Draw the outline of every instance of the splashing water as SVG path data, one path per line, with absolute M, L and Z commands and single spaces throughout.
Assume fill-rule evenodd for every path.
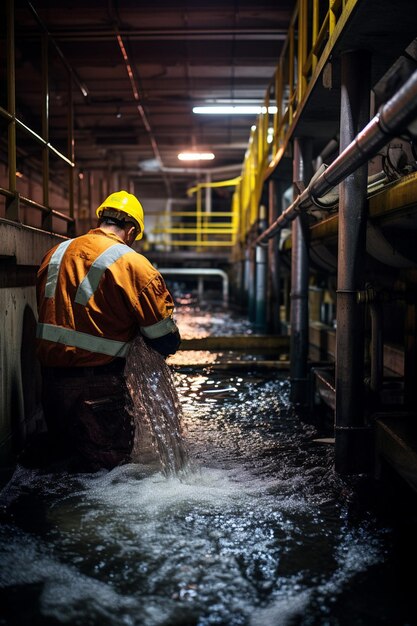
M 139 342 L 130 356 L 126 372 L 133 398 L 138 429 L 134 455 L 140 461 L 93 474 L 49 473 L 18 467 L 10 482 L 0 493 L 0 592 L 0 626 L 308 626 L 410 626 L 416 623 L 414 579 L 407 574 L 415 541 L 415 514 L 399 509 L 394 517 L 376 519 L 367 499 L 359 498 L 351 481 L 343 480 L 333 472 L 333 449 L 316 443 L 316 424 L 301 419 L 289 402 L 289 381 L 281 375 L 270 376 L 254 370 L 236 372 L 194 369 L 171 372 L 163 358 Z M 157 465 L 147 464 L 145 454 L 148 443 Z M 174 472 L 187 464 L 197 465 L 182 475 Z M 186 448 L 182 428 L 186 430 Z
M 133 408 L 135 423 L 135 439 L 132 460 L 140 463 L 152 461 L 152 450 L 155 451 L 165 476 L 175 475 L 182 471 L 186 471 L 189 461 L 189 457 L 182 428 L 182 413 L 181 406 L 170 369 L 161 355 L 146 344 L 140 336 L 134 341 L 127 360 L 125 371 L 127 383 L 133 403 Z

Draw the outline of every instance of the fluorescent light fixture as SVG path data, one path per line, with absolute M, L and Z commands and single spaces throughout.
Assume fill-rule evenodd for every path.
M 178 154 L 178 159 L 182 161 L 193 161 L 208 160 L 212 160 L 216 157 L 213 153 L 209 152 L 183 152 Z
M 265 106 L 255 105 L 210 105 L 208 106 L 197 106 L 193 107 L 193 113 L 211 115 L 209 114 L 232 115 L 256 115 L 261 113 L 266 113 L 267 109 Z M 268 106 L 268 112 L 273 114 L 277 112 L 277 106 Z

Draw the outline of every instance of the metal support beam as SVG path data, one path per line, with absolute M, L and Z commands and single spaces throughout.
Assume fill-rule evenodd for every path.
M 254 248 L 250 246 L 249 250 L 248 271 L 248 317 L 250 322 L 254 323 L 256 318 L 255 319 L 256 301 L 256 261 L 255 257 L 256 253 Z
M 280 254 L 278 243 L 272 239 L 268 243 L 268 274 L 269 278 L 268 291 L 269 295 L 267 300 L 270 304 L 268 314 L 268 323 L 269 331 L 273 333 L 280 334 L 281 330 L 280 308 L 281 300 Z M 270 178 L 268 186 L 269 223 L 273 223 L 278 216 L 279 212 L 279 204 L 278 199 L 282 185 Z
M 417 409 L 417 383 L 416 385 L 417 375 L 417 304 L 414 298 L 410 297 L 407 302 L 407 306 L 405 322 L 405 340 L 404 369 L 405 375 L 404 386 L 404 399 L 407 409 L 414 411 Z
M 266 247 L 257 245 L 255 255 L 255 326 L 258 331 L 265 332 L 266 330 L 266 314 L 267 292 L 267 253 L 268 251 Z M 260 219 L 259 223 L 260 229 L 264 229 L 267 223 L 266 218 L 266 207 L 263 205 L 260 206 Z
M 367 166 L 365 162 L 340 184 L 338 247 L 336 362 L 335 454 L 335 469 L 341 473 L 356 473 L 368 470 L 371 455 L 367 445 L 369 434 L 364 422 L 364 310 L 362 305 L 358 303 L 358 292 L 363 286 L 361 282 L 362 269 L 365 257 L 366 231 Z M 370 97 L 370 61 L 368 53 L 361 51 L 351 51 L 342 55 L 341 64 L 341 104 L 340 127 L 340 151 L 344 150 L 349 146 L 364 124 L 369 115 Z
M 11 117 L 8 122 L 8 158 L 9 180 L 9 189 L 15 196 L 17 192 L 16 181 L 16 117 L 15 76 L 15 35 L 14 12 L 14 0 L 8 0 L 7 5 L 7 89 L 8 111 Z M 6 218 L 15 221 L 19 221 L 19 203 L 17 198 L 6 198 Z
M 290 365 L 291 399 L 294 403 L 303 405 L 308 402 L 307 381 L 308 335 L 308 281 L 309 271 L 308 246 L 306 238 L 307 230 L 303 226 L 301 214 L 292 224 L 292 238 L 291 281 L 291 309 L 290 316 L 291 328 L 290 351 Z M 296 138 L 294 142 L 293 174 L 294 188 L 294 195 L 298 194 L 299 184 L 310 178 L 311 172 L 311 141 Z
M 43 198 L 43 205 L 50 209 L 49 194 L 49 180 L 50 176 L 49 157 L 49 77 L 49 41 L 47 33 L 43 33 L 42 38 L 42 137 L 45 142 L 42 149 L 42 176 Z M 42 229 L 52 231 L 52 212 L 44 212 L 42 216 Z

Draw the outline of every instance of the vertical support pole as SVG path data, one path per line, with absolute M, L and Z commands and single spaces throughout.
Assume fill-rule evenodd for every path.
M 312 24 L 311 29 L 312 27 L 312 46 L 311 44 L 312 52 L 312 71 L 313 73 L 317 65 L 318 59 L 318 55 L 316 49 L 316 44 L 319 31 L 319 0 L 313 0 L 313 7 Z
M 8 159 L 9 181 L 9 189 L 14 195 L 14 199 L 6 199 L 6 218 L 15 221 L 20 221 L 19 210 L 19 197 L 17 192 L 16 179 L 16 163 L 17 159 L 16 142 L 16 108 L 15 85 L 15 35 L 14 12 L 14 0 L 8 0 L 7 5 L 7 91 L 8 111 L 11 115 L 11 119 L 8 123 Z
M 210 215 L 212 211 L 212 193 L 211 180 L 211 176 L 210 172 L 207 172 L 206 177 L 206 182 L 204 204 L 204 213 L 203 230 L 207 232 L 210 226 L 211 222 L 211 217 Z
M 255 289 L 256 282 L 256 270 L 255 249 L 253 246 L 249 246 L 249 261 L 248 284 L 248 307 L 249 321 L 253 323 L 256 321 L 256 287 Z
M 280 58 L 278 67 L 276 71 L 276 94 L 277 106 L 278 110 L 274 117 L 274 144 L 273 142 L 274 155 L 277 153 L 278 149 L 281 144 L 282 130 L 283 108 L 283 80 L 284 59 Z
M 203 301 L 204 295 L 204 280 L 203 276 L 198 276 L 198 301 L 199 305 L 201 305 Z
M 308 274 L 309 267 L 308 260 L 308 249 L 305 229 L 300 215 L 292 223 L 292 254 L 291 277 L 291 307 L 290 318 L 291 322 L 290 355 L 291 400 L 297 404 L 304 405 L 308 404 L 308 370 L 307 366 L 308 350 Z M 294 183 L 294 195 L 299 195 L 295 185 L 311 178 L 311 141 L 296 138 L 294 142 L 293 177 Z
M 89 171 L 87 173 L 87 228 L 93 228 L 93 221 L 95 221 L 94 217 L 93 208 L 93 200 L 92 202 L 93 197 L 94 177 L 93 172 Z
M 336 359 L 335 455 L 335 470 L 341 473 L 356 473 L 367 470 L 371 455 L 368 447 L 369 433 L 364 423 L 364 310 L 358 302 L 357 292 L 363 287 L 361 283 L 361 273 L 365 256 L 366 230 L 366 213 L 367 163 L 344 180 L 340 187 L 338 249 Z M 369 118 L 370 60 L 368 53 L 361 51 L 350 51 L 342 55 L 341 64 L 341 106 L 340 129 L 340 152 L 346 147 L 366 124 Z
M 405 322 L 405 344 L 404 365 L 404 399 L 406 408 L 411 411 L 415 411 L 417 407 L 417 384 L 416 386 L 417 366 L 417 304 L 415 300 L 408 300 L 406 304 L 407 308 Z
M 269 293 L 269 307 L 268 324 L 272 333 L 277 334 L 281 333 L 281 321 L 280 314 L 281 292 L 280 261 L 279 240 L 279 238 L 272 238 L 268 241 L 268 245 Z M 278 216 L 278 194 L 279 186 L 275 180 L 270 180 L 268 190 L 269 218 L 269 224 L 272 224 Z
M 42 175 L 43 197 L 43 205 L 49 209 L 49 148 L 47 144 L 49 143 L 49 53 L 49 43 L 48 36 L 45 32 L 42 37 L 42 136 L 45 142 L 42 151 Z M 52 212 L 49 210 L 42 215 L 42 228 L 52 232 Z
M 234 298 L 236 303 L 240 309 L 242 309 L 245 301 L 244 296 L 244 279 L 245 263 L 245 259 L 243 255 L 236 261 L 235 280 L 236 281 L 232 281 L 232 289 L 234 284 L 236 285 L 236 290 Z
M 243 266 L 242 292 L 242 301 L 244 304 L 245 309 L 249 312 L 249 292 L 250 270 L 250 249 L 247 244 L 244 251 Z
M 201 251 L 202 231 L 202 196 L 201 187 L 199 187 L 196 194 L 196 239 L 197 251 Z
M 255 253 L 255 310 L 255 326 L 260 332 L 265 332 L 266 328 L 266 310 L 267 288 L 267 253 L 268 249 L 266 245 L 257 245 Z M 260 214 L 259 227 L 261 233 L 267 228 L 266 213 L 266 207 L 263 205 L 260 206 Z
M 74 164 L 75 153 L 74 130 L 74 115 L 73 92 L 73 86 L 70 74 L 68 74 L 68 102 L 67 115 L 68 113 L 67 122 L 68 129 L 67 150 L 67 155 L 69 160 Z M 68 179 L 69 201 L 69 215 L 74 221 L 74 204 L 75 206 L 74 197 L 74 167 L 70 165 L 68 167 Z M 69 221 L 67 231 L 68 236 L 75 236 L 75 223 Z
M 295 89 L 294 85 L 295 63 L 295 56 L 294 52 L 295 48 L 294 39 L 294 27 L 292 24 L 289 29 L 288 38 L 289 36 L 289 50 L 288 54 L 289 66 L 289 76 L 288 80 L 289 90 L 288 115 L 288 122 L 291 126 L 293 119 L 294 103 L 294 93 Z
M 81 171 L 79 171 L 77 177 L 77 209 L 78 219 L 79 221 L 82 217 L 82 207 L 83 187 L 83 183 L 84 173 Z
M 374 402 L 378 407 L 380 400 L 380 394 L 382 386 L 383 376 L 383 318 L 383 313 L 382 304 L 377 301 L 369 303 L 369 308 L 371 320 L 371 343 L 370 347 L 371 359 L 370 388 L 373 395 Z
M 297 106 L 302 100 L 306 89 L 307 83 L 304 67 L 307 56 L 307 35 L 308 13 L 308 8 L 306 0 L 299 0 L 298 29 L 298 59 L 297 57 L 298 64 L 297 68 L 298 72 L 297 81 Z

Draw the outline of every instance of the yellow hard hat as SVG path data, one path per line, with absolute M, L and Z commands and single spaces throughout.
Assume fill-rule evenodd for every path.
M 142 205 L 134 195 L 123 190 L 110 194 L 96 210 L 97 217 L 100 218 L 105 210 L 106 209 L 113 209 L 122 214 L 121 219 L 125 214 L 132 219 L 132 221 L 136 223 L 139 229 L 139 233 L 136 237 L 136 241 L 142 238 L 144 229 L 144 213 Z

